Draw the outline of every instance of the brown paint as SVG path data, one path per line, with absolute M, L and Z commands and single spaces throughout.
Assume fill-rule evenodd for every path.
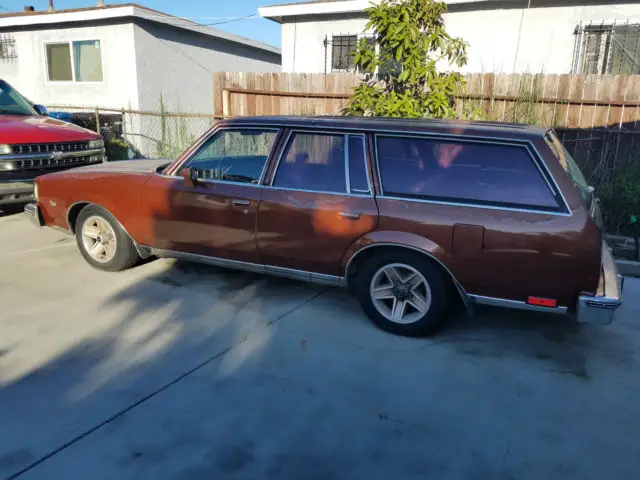
M 218 182 L 198 182 L 193 186 L 189 179 L 158 174 L 154 168 L 161 163 L 150 161 L 147 171 L 81 169 L 39 177 L 40 203 L 46 224 L 66 228 L 68 210 L 76 201 L 99 204 L 113 214 L 137 243 L 153 247 L 332 275 L 344 276 L 349 261 L 366 247 L 389 244 L 408 247 L 428 253 L 447 267 L 468 293 L 524 301 L 530 296 L 557 299 L 559 304 L 573 309 L 578 293 L 596 291 L 600 271 L 601 251 L 600 232 L 586 210 L 576 190 L 544 140 L 544 130 L 539 128 L 457 122 L 412 121 L 369 119 L 279 117 L 245 118 L 222 121 L 197 141 L 198 146 L 219 128 L 251 126 L 280 128 L 281 132 L 266 167 L 264 185 L 247 185 Z M 374 196 L 357 196 L 288 190 L 269 187 L 289 127 L 313 130 L 342 129 L 363 133 L 378 131 L 457 135 L 522 142 L 533 145 L 566 198 L 571 214 L 567 216 L 381 198 L 372 134 L 367 137 L 368 162 Z M 174 176 L 183 161 L 197 149 L 193 146 L 164 171 Z M 361 215 L 357 218 L 341 216 L 340 212 Z M 456 153 L 443 152 L 445 162 Z

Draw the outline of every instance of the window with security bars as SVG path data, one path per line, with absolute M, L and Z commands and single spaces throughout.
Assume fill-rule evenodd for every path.
M 573 73 L 588 74 L 640 74 L 640 24 L 628 24 L 612 25 L 602 24 L 598 25 L 579 26 L 576 30 L 576 44 L 573 69 Z
M 355 71 L 356 66 L 355 66 L 353 53 L 356 49 L 358 41 L 358 35 L 343 35 L 341 36 L 333 36 L 332 39 L 332 62 L 331 60 L 332 71 Z
M 2 34 L 0 37 L 0 60 L 11 60 L 17 58 L 16 50 L 16 46 L 15 39 L 11 35 Z

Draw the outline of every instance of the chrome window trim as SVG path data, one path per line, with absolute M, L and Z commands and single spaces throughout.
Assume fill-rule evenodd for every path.
M 230 181 L 219 180 L 209 179 L 199 179 L 197 183 L 207 183 L 216 184 L 231 185 L 235 185 L 249 187 L 262 187 L 265 185 L 258 184 Z M 158 174 L 158 176 L 171 179 L 183 180 L 183 177 L 178 175 L 172 175 Z
M 267 132 L 275 132 L 276 134 L 264 164 L 257 184 L 245 182 L 233 182 L 221 180 L 203 179 L 201 181 L 210 180 L 218 183 L 248 185 L 252 185 L 257 186 L 261 185 L 264 179 L 269 161 L 277 144 L 278 136 L 282 128 L 270 126 L 265 128 L 250 126 L 245 127 L 221 125 L 212 130 L 209 136 L 205 137 L 193 150 L 190 154 L 172 168 L 170 174 L 158 174 L 164 177 L 179 178 L 183 178 L 176 173 L 184 168 L 188 168 L 189 162 L 202 150 L 204 145 L 215 137 L 219 133 L 226 131 L 249 130 L 261 130 Z
M 350 168 L 349 161 L 350 163 L 349 154 L 349 134 L 343 135 L 344 147 L 344 155 L 345 181 L 346 193 L 349 194 L 351 193 L 350 176 Z
M 350 184 L 350 142 L 351 138 L 359 137 L 362 142 L 362 149 L 364 166 L 366 179 L 368 190 L 354 189 L 350 189 L 350 193 L 357 192 L 355 193 L 366 195 L 370 195 L 372 190 L 371 181 L 367 160 L 366 137 L 363 133 L 359 134 L 347 134 L 347 148 L 349 152 L 348 165 L 348 170 L 349 186 Z
M 475 137 L 464 138 L 463 136 L 455 137 L 444 135 L 434 135 L 430 133 L 418 134 L 409 134 L 399 133 L 391 134 L 383 133 L 385 134 L 374 133 L 375 166 L 379 182 L 379 187 L 380 193 L 376 196 L 379 198 L 388 198 L 398 200 L 405 200 L 429 203 L 434 204 L 458 206 L 468 206 L 474 208 L 484 208 L 496 210 L 525 212 L 548 215 L 565 216 L 572 216 L 572 212 L 561 190 L 531 141 L 515 142 L 507 139 L 503 140 L 498 139 L 492 140 L 476 140 Z M 524 147 L 536 167 L 547 184 L 554 199 L 556 199 L 556 191 L 562 200 L 563 205 L 558 204 L 559 211 L 547 211 L 533 208 L 507 207 L 496 205 L 486 205 L 475 203 L 471 200 L 468 202 L 462 202 L 422 199 L 406 197 L 389 196 L 385 196 L 382 178 L 379 165 L 378 138 L 382 136 L 387 137 L 416 138 L 427 139 L 434 136 L 450 137 L 457 141 L 469 143 L 513 146 L 522 148 Z M 555 186 L 555 189 L 551 187 L 548 180 L 538 164 L 542 163 L 548 175 L 552 180 Z
M 377 195 L 376 198 L 398 201 L 407 201 L 417 203 L 424 203 L 456 207 L 464 207 L 504 211 L 510 211 L 554 216 L 571 217 L 573 214 L 562 212 L 537 210 L 533 209 L 487 205 L 470 203 L 441 201 L 418 198 Z
M 477 304 L 522 310 L 561 314 L 566 314 L 568 309 L 564 306 L 552 307 L 546 307 L 528 304 L 528 303 L 521 301 L 470 294 L 469 298 L 473 303 Z
M 296 192 L 308 193 L 313 194 L 332 195 L 346 197 L 368 198 L 372 198 L 372 194 L 357 193 L 335 192 L 312 190 L 300 189 L 268 185 L 259 185 L 262 187 L 267 187 L 273 190 L 278 190 Z
M 143 248 L 149 248 L 152 254 L 159 257 L 168 258 L 184 259 L 211 265 L 276 276 L 315 283 L 334 286 L 344 286 L 344 279 L 343 277 L 300 270 L 228 259 L 224 258 L 156 248 L 144 246 Z
M 364 143 L 365 135 L 360 129 L 355 134 L 343 133 L 336 131 L 316 130 L 311 127 L 307 128 L 291 128 L 287 134 L 282 149 L 274 167 L 272 177 L 269 183 L 264 182 L 264 186 L 287 191 L 298 192 L 319 193 L 325 195 L 336 195 L 371 198 L 371 183 L 369 183 L 369 191 L 355 193 L 351 191 L 351 182 L 349 168 L 349 136 L 361 136 Z M 281 187 L 277 185 L 274 185 L 280 164 L 291 139 L 293 133 L 304 133 L 310 135 L 316 134 L 323 135 L 340 136 L 344 137 L 345 147 L 345 192 L 330 192 L 300 188 Z M 365 145 L 363 142 L 365 169 L 367 177 L 367 182 L 370 182 Z

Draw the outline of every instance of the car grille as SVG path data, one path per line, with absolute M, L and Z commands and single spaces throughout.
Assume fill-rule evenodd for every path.
M 102 156 L 84 156 L 82 157 L 71 157 L 60 159 L 36 159 L 14 160 L 13 162 L 17 170 L 41 169 L 44 168 L 55 168 L 70 167 L 86 165 L 93 163 L 98 163 L 102 161 Z
M 89 149 L 88 143 L 86 140 L 81 142 L 52 143 L 44 144 L 26 144 L 12 145 L 13 153 L 16 154 L 31 154 L 55 152 L 57 151 L 64 152 L 83 151 Z

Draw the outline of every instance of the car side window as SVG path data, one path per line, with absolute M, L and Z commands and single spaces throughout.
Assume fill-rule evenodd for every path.
M 558 209 L 558 202 L 548 182 L 536 165 L 534 160 L 526 147 L 506 144 L 473 142 L 461 142 L 414 137 L 377 136 L 377 157 L 384 196 L 415 197 L 441 201 L 554 211 Z
M 301 190 L 324 192 L 346 193 L 345 143 L 345 135 L 337 134 L 293 133 L 290 137 L 280 160 L 272 186 Z
M 277 135 L 277 130 L 251 129 L 220 130 L 203 144 L 191 158 L 181 167 L 180 171 L 186 168 L 197 169 L 198 178 L 204 180 L 258 184 Z

